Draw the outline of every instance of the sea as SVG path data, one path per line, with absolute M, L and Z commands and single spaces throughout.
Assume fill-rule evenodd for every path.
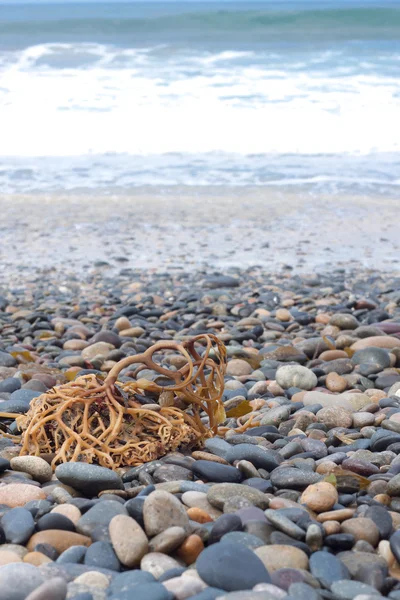
M 0 4 L 0 193 L 62 192 L 75 191 L 127 192 L 139 187 L 166 189 L 175 186 L 252 186 L 329 194 L 357 194 L 400 198 L 400 1 L 346 0 L 284 0 L 267 2 L 72 2 Z

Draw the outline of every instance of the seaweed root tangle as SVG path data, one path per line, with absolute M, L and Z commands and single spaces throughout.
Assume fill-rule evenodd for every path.
M 165 341 L 157 342 L 143 353 L 125 358 L 114 366 L 104 381 L 100 381 L 94 374 L 78 377 L 75 381 L 55 387 L 33 400 L 28 413 L 17 418 L 17 425 L 21 432 L 21 455 L 52 455 L 52 468 L 60 463 L 70 461 L 93 463 L 114 469 L 125 466 L 135 466 L 160 457 L 179 448 L 199 446 L 207 438 L 217 433 L 217 427 L 225 418 L 222 400 L 226 359 L 225 346 L 213 335 L 199 335 L 185 342 Z M 165 368 L 154 360 L 154 354 L 165 351 L 179 352 L 186 362 L 182 368 L 175 370 Z M 169 379 L 167 387 L 136 376 L 146 367 Z M 121 370 L 137 364 L 134 374 L 136 380 L 117 382 Z

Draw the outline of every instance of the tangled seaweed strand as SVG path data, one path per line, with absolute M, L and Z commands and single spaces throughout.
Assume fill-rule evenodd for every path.
M 222 400 L 226 362 L 226 348 L 214 335 L 199 335 L 186 342 L 160 341 L 141 354 L 127 357 L 116 364 L 102 383 L 94 374 L 79 377 L 73 382 L 55 387 L 33 400 L 27 414 L 19 416 L 16 420 L 18 428 L 22 431 L 20 455 L 53 455 L 52 466 L 69 461 L 93 462 L 114 469 L 124 466 L 135 466 L 160 457 L 180 447 L 193 447 L 217 432 L 217 427 L 225 418 Z M 135 377 L 146 367 L 173 381 L 171 386 L 164 387 L 144 379 L 122 383 L 117 382 L 120 371 L 135 364 L 139 365 L 134 373 Z M 165 350 L 178 351 L 186 360 L 186 365 L 175 371 L 162 367 L 153 360 L 154 353 Z M 159 397 L 150 408 L 140 402 L 146 392 Z M 184 411 L 175 405 L 183 402 L 189 406 Z M 201 412 L 206 413 L 209 421 L 203 422 Z M 204 350 L 200 356 L 198 345 Z

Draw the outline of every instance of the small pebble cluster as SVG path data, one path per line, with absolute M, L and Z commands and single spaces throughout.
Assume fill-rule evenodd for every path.
M 375 600 L 380 597 L 400 600 L 400 277 L 334 270 L 327 275 L 298 276 L 288 271 L 273 276 L 255 267 L 226 274 L 146 273 L 127 269 L 107 280 L 95 275 L 81 281 L 67 277 L 61 286 L 50 274 L 6 289 L 0 297 L 0 413 L 9 415 L 0 419 L 0 600 L 339 600 Z M 63 463 L 53 473 L 48 457 L 20 456 L 20 445 L 5 434 L 19 434 L 14 416 L 27 413 L 31 400 L 53 386 L 89 372 L 104 376 L 122 358 L 142 352 L 159 340 L 186 340 L 201 333 L 213 333 L 227 345 L 228 361 L 223 400 L 227 417 L 220 436 L 208 439 L 202 448 L 183 449 L 141 466 L 114 471 L 94 464 Z M 167 350 L 160 358 L 161 364 L 171 370 L 182 367 L 182 356 Z M 146 368 L 139 376 L 155 382 L 160 375 Z M 155 403 L 150 393 L 140 397 L 143 405 Z M 128 367 L 121 377 L 126 382 L 134 376 Z

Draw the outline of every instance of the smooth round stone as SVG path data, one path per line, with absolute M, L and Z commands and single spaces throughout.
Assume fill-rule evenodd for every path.
M 279 433 L 277 428 L 274 426 L 265 425 L 263 426 L 259 426 L 252 428 L 251 428 L 247 431 L 247 435 L 252 436 L 260 437 L 267 433 Z
M 73 563 L 77 564 L 82 563 L 86 554 L 87 548 L 83 546 L 76 545 L 69 548 L 60 554 L 56 560 L 57 564 L 68 564 Z
M 354 365 L 379 365 L 380 370 L 390 367 L 390 359 L 389 352 L 383 348 L 370 347 L 363 350 L 359 350 L 354 353 L 351 360 Z
M 104 490 L 115 489 L 124 489 L 121 478 L 114 472 L 109 469 L 95 465 L 83 463 L 73 463 L 71 462 L 58 465 L 55 472 L 57 478 L 63 483 L 71 486 L 88 496 L 95 496 L 100 492 Z
M 342 600 L 352 600 L 358 595 L 364 594 L 378 597 L 382 597 L 381 596 L 378 591 L 374 588 L 366 584 L 362 583 L 358 581 L 345 580 L 336 581 L 332 583 L 331 592 L 338 598 Z
M 352 412 L 343 408 L 339 407 L 332 406 L 330 407 L 322 408 L 316 415 L 319 422 L 325 424 L 328 429 L 339 427 L 350 428 L 352 425 Z
M 170 527 L 175 526 L 183 527 L 187 531 L 189 527 L 189 520 L 185 508 L 177 498 L 168 492 L 161 490 L 156 490 L 146 497 L 143 508 L 143 517 L 146 534 L 151 537 L 155 536 Z
M 123 565 L 127 567 L 132 568 L 139 565 L 141 560 L 148 550 L 148 540 L 146 535 L 138 523 L 130 517 L 125 515 L 115 515 L 111 521 L 109 526 L 110 538 L 116 554 Z
M 97 503 L 86 511 L 78 521 L 76 525 L 76 529 L 79 533 L 93 537 L 95 532 L 103 532 L 105 539 L 108 539 L 108 534 L 109 524 L 112 518 L 116 515 L 123 514 L 127 514 L 125 507 L 118 502 L 111 500 L 106 500 Z
M 381 452 L 385 450 L 389 445 L 400 442 L 400 434 L 386 430 L 382 429 L 376 431 L 373 435 L 371 439 L 371 452 Z
M 37 588 L 44 583 L 44 578 L 39 569 L 33 565 L 21 563 L 6 564 L 0 568 L 0 600 L 26 600 L 26 597 Z
M 393 523 L 392 518 L 388 510 L 381 506 L 370 506 L 365 513 L 365 517 L 370 519 L 374 522 L 378 529 L 380 534 L 380 539 L 388 539 L 392 533 L 393 527 Z
M 338 492 L 334 486 L 326 482 L 322 482 L 308 486 L 301 496 L 300 503 L 305 505 L 313 511 L 318 513 L 330 511 L 338 501 Z
M 226 460 L 231 463 L 238 460 L 246 460 L 253 464 L 257 469 L 262 468 L 269 472 L 274 470 L 282 461 L 282 457 L 276 452 L 272 450 L 267 450 L 252 444 L 239 444 L 230 448 L 230 452 L 226 455 Z
M 153 474 L 153 478 L 156 483 L 169 482 L 167 481 L 190 480 L 193 478 L 192 472 L 190 469 L 177 465 L 167 464 L 157 468 Z
M 33 591 L 29 595 L 25 600 L 65 600 L 67 593 L 67 584 L 62 577 L 55 577 L 45 582 Z
M 229 591 L 245 590 L 252 589 L 257 583 L 271 583 L 271 579 L 269 574 L 262 561 L 249 549 L 240 544 L 222 543 L 220 542 L 207 548 L 201 553 L 196 562 L 196 566 L 198 573 L 204 582 L 210 586 L 219 588 Z
M 0 382 L 0 392 L 12 393 L 13 392 L 21 388 L 21 383 L 19 379 L 12 377 L 8 377 Z
M 209 545 L 219 542 L 220 540 L 226 533 L 236 531 L 241 531 L 243 527 L 242 521 L 238 515 L 232 514 L 224 514 L 215 521 L 210 532 L 208 540 Z
M 347 313 L 336 313 L 331 317 L 329 321 L 329 325 L 337 327 L 342 330 L 352 330 L 358 328 L 360 325 L 359 321 L 352 315 Z
M 276 373 L 276 381 L 284 390 L 293 387 L 297 387 L 303 390 L 310 390 L 316 386 L 318 382 L 316 375 L 309 369 L 300 365 L 286 365 L 279 368 Z
M 310 572 L 321 584 L 324 588 L 330 588 L 333 582 L 349 578 L 350 576 L 349 572 L 345 565 L 336 557 L 326 552 L 318 551 L 311 555 L 309 563 Z
M 25 402 L 29 404 L 32 399 L 37 397 L 41 395 L 41 392 L 36 391 L 27 389 L 19 389 L 13 392 L 12 392 L 10 397 L 10 401 L 21 402 Z
M 204 446 L 205 450 L 222 458 L 226 459 L 227 453 L 231 450 L 231 446 L 229 443 L 222 439 L 216 437 L 214 438 L 210 438 L 205 441 Z
M 25 506 L 28 502 L 36 500 L 45 500 L 46 496 L 45 492 L 41 489 L 31 484 L 19 483 L 10 483 L 0 488 L 0 504 L 6 505 L 12 508 Z
M 75 531 L 75 526 L 73 522 L 68 518 L 61 514 L 53 513 L 48 513 L 40 518 L 37 522 L 37 527 L 38 531 L 42 531 L 51 529 L 60 530 L 71 531 Z
M 354 545 L 356 541 L 355 536 L 351 534 L 341 533 L 333 534 L 326 537 L 324 541 L 325 545 L 337 552 L 338 551 L 350 550 Z
M 358 518 L 349 519 L 342 523 L 341 529 L 342 533 L 347 533 L 355 536 L 356 541 L 362 540 L 366 541 L 374 547 L 378 546 L 379 540 L 379 529 L 372 520 L 367 518 L 360 517 Z
M 300 549 L 294 546 L 273 544 L 274 545 L 265 545 L 255 550 L 256 555 L 260 558 L 270 574 L 277 570 L 283 568 L 290 568 L 307 570 L 309 562 L 307 554 Z
M 268 501 L 265 494 L 251 487 L 238 484 L 221 483 L 223 484 L 217 484 L 212 486 L 207 493 L 207 498 L 210 504 L 219 509 L 223 509 L 225 502 L 234 496 L 238 496 L 247 500 L 253 505 L 262 509 L 266 509 L 268 506 Z
M 312 471 L 307 471 L 290 467 L 283 467 L 274 470 L 271 474 L 270 480 L 273 486 L 279 489 L 303 490 L 308 486 L 319 482 L 322 480 L 322 476 Z
M 139 585 L 155 582 L 155 578 L 149 572 L 138 570 L 131 570 L 116 575 L 112 579 L 108 590 L 109 596 L 117 596 L 125 592 L 130 592 L 133 596 L 133 590 Z
M 24 544 L 28 541 L 35 529 L 35 523 L 32 514 L 24 508 L 18 507 L 19 508 L 14 508 L 5 513 L 1 519 L 1 525 L 7 542 L 14 544 Z
M 274 426 L 278 427 L 282 422 L 287 420 L 290 415 L 291 407 L 287 405 L 283 405 L 270 409 L 266 412 L 262 413 L 262 417 L 260 422 L 262 427 L 264 425 L 270 426 Z
M 264 543 L 261 539 L 254 535 L 245 532 L 239 531 L 232 531 L 226 534 L 220 539 L 221 543 L 226 542 L 236 544 L 241 544 L 252 550 L 254 550 L 264 545 Z
M 17 457 L 13 457 L 10 462 L 11 468 L 15 471 L 19 471 L 27 473 L 31 475 L 33 479 L 41 483 L 44 483 L 50 481 L 53 473 L 50 465 L 42 458 L 34 456 L 19 456 Z
M 111 544 L 105 541 L 99 541 L 93 543 L 87 550 L 84 557 L 84 564 L 91 567 L 97 568 L 97 567 L 119 571 L 121 570 L 121 565 L 115 552 Z
M 196 477 L 204 480 L 219 483 L 240 483 L 243 478 L 243 473 L 234 467 L 227 465 L 220 464 L 215 462 L 203 460 L 198 460 L 192 465 L 192 470 Z

